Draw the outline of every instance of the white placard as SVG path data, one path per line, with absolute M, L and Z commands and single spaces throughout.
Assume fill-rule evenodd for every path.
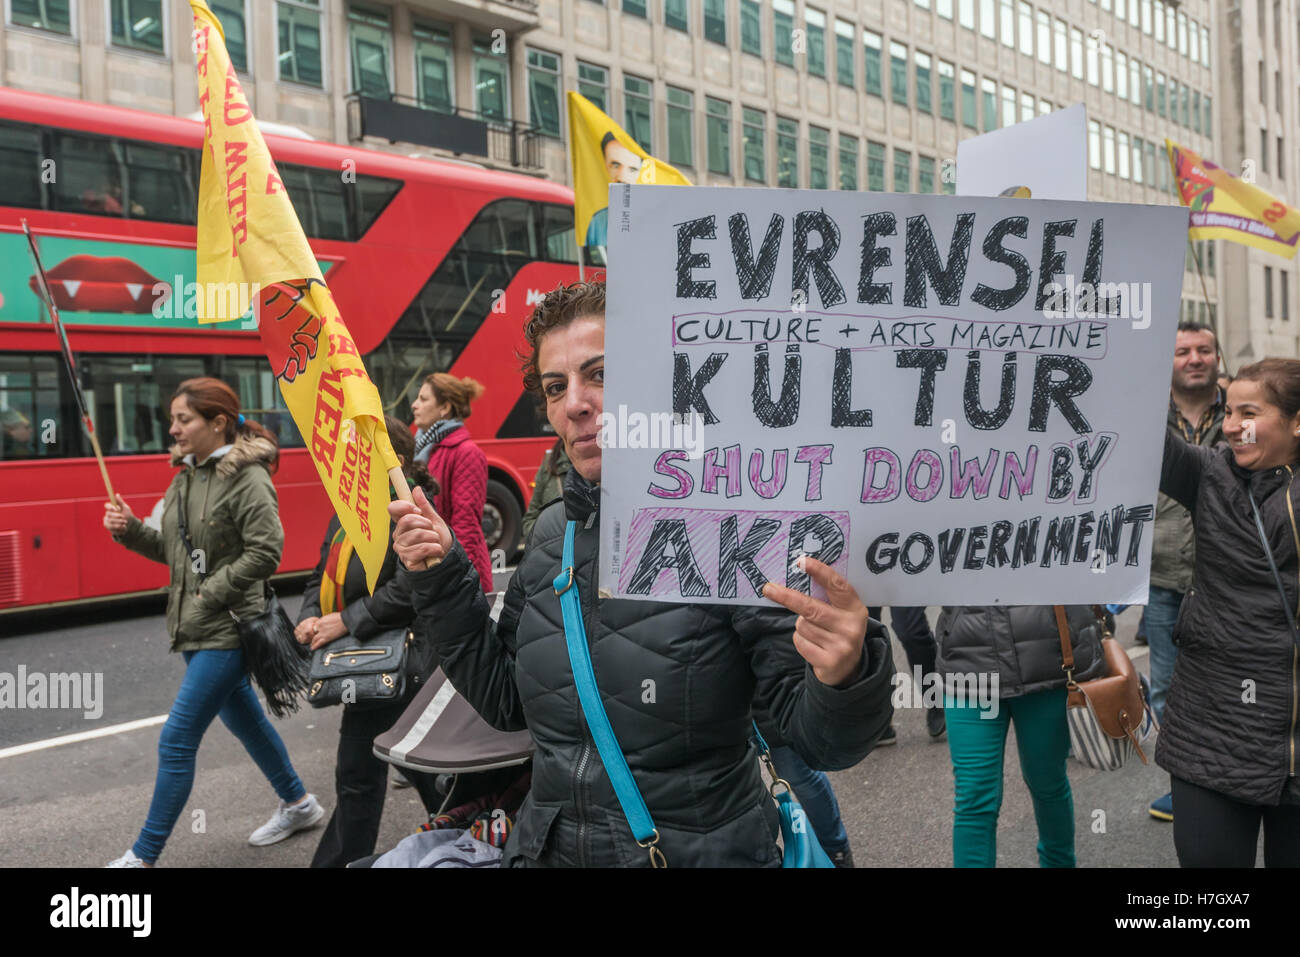
M 1177 207 L 774 189 L 616 186 L 610 232 L 601 501 L 601 589 L 621 598 L 754 604 L 764 580 L 808 587 L 792 560 L 805 553 L 821 557 L 847 576 L 871 605 L 1144 603 L 1168 395 L 1168 367 L 1179 310 L 1187 211 Z
M 1085 106 L 1081 103 L 1061 110 L 961 141 L 957 147 L 956 194 L 964 196 L 999 196 L 1011 187 L 1027 186 L 1033 199 L 1087 201 L 1087 127 Z

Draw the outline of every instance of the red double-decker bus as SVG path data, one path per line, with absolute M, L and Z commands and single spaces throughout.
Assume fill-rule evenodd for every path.
M 0 88 L 0 611 L 147 591 L 165 584 L 167 570 L 113 545 L 101 525 L 105 493 L 79 422 L 51 325 L 38 298 L 20 221 L 26 217 L 38 240 L 115 488 L 141 517 L 156 517 L 169 479 L 167 401 L 179 381 L 201 374 L 219 377 L 238 389 L 244 408 L 278 434 L 283 451 L 276 479 L 286 540 L 281 573 L 313 567 L 330 506 L 296 428 L 284 407 L 251 319 L 200 326 L 195 318 L 195 242 L 202 122 Z M 466 425 L 487 456 L 490 470 L 484 525 L 491 546 L 512 556 L 535 471 L 551 441 L 534 399 L 523 393 L 515 353 L 522 345 L 522 322 L 541 294 L 578 276 L 571 191 L 562 185 L 450 161 L 415 159 L 284 135 L 265 137 L 322 269 L 388 410 L 409 422 L 409 403 L 425 376 L 440 371 L 476 378 L 487 387 Z

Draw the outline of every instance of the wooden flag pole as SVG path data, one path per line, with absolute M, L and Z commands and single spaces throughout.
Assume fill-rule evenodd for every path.
M 399 465 L 388 470 L 390 482 L 399 500 L 414 504 L 410 489 L 405 474 Z M 425 568 L 432 568 L 441 562 L 443 558 L 435 558 L 425 561 Z
M 51 294 L 35 241 L 25 218 L 20 222 L 28 241 L 29 251 L 34 263 L 41 297 L 52 319 L 60 344 L 65 366 L 72 384 L 72 388 L 86 434 L 90 441 L 110 503 L 117 507 L 117 498 L 107 471 L 106 464 L 85 400 L 76 370 L 75 361 L 66 332 Z

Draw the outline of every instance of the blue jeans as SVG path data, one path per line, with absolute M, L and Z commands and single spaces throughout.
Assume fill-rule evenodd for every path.
M 272 785 L 280 799 L 289 803 L 303 797 L 306 790 L 294 771 L 281 738 L 268 721 L 246 673 L 242 650 L 214 651 L 183 652 L 187 668 L 178 694 L 159 738 L 159 768 L 148 818 L 132 850 L 142 861 L 155 864 L 192 790 L 196 754 L 205 731 L 217 715 L 242 744 Z
M 1164 706 L 1171 683 L 1177 656 L 1177 650 L 1173 643 L 1173 633 L 1183 597 L 1183 593 L 1151 585 L 1149 592 L 1149 601 L 1145 611 L 1146 629 L 1150 660 L 1151 705 L 1158 721 L 1162 721 L 1164 716 Z
M 996 867 L 996 831 L 1003 794 L 1003 763 L 1008 728 L 1014 720 L 1022 776 L 1030 792 L 1039 836 L 1037 851 L 1041 867 L 1075 867 L 1074 812 L 1066 766 L 1069 738 L 1066 716 L 1066 689 L 1060 688 L 1000 700 L 996 716 L 974 703 L 959 704 L 949 697 L 944 704 L 955 787 L 953 839 L 954 867 Z
M 789 784 L 805 813 L 817 839 L 826 853 L 830 855 L 849 849 L 849 840 L 843 824 L 837 800 L 827 776 L 824 772 L 810 768 L 794 750 L 787 746 L 770 747 L 771 757 L 779 775 Z

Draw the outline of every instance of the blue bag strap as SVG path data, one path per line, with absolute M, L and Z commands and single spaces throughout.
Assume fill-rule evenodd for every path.
M 574 562 L 574 544 L 577 522 L 568 521 L 564 538 L 561 573 L 552 581 L 555 592 L 560 598 L 568 653 L 580 703 L 587 725 L 628 823 L 638 844 L 649 851 L 652 867 L 667 866 L 662 853 L 656 846 L 659 834 L 632 775 L 604 708 L 596 683 L 582 615 Z

